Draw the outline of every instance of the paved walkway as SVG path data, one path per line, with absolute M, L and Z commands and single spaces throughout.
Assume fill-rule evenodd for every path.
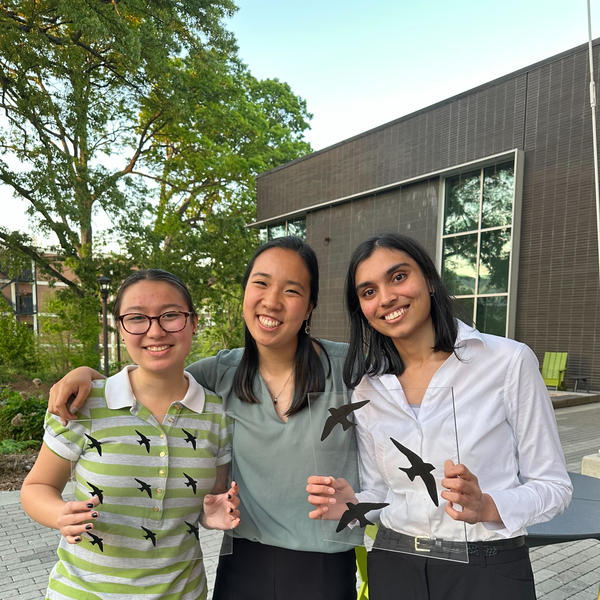
M 57 532 L 40 526 L 25 515 L 19 505 L 19 492 L 0 492 L 0 599 L 37 600 L 44 597 L 49 573 L 56 560 L 55 552 L 59 536 Z M 580 542 L 561 544 L 534 549 L 531 553 L 538 598 L 545 600 L 597 600 L 600 581 L 600 541 L 585 540 Z M 600 403 L 557 409 L 556 414 L 561 439 L 570 472 L 580 472 L 582 456 L 596 452 L 600 449 Z M 210 558 L 205 561 L 210 591 L 212 589 L 217 558 Z M 203 547 L 218 544 L 218 540 L 207 539 Z

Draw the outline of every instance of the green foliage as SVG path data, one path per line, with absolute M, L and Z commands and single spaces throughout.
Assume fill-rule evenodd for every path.
M 10 439 L 19 442 L 30 440 L 42 441 L 44 432 L 44 420 L 48 402 L 42 398 L 34 398 L 24 397 L 19 393 L 8 388 L 0 394 L 0 439 Z
M 0 442 L 0 455 L 13 454 L 21 454 L 33 449 L 34 450 L 39 449 L 41 442 L 36 440 L 17 441 L 10 439 L 2 439 Z
M 302 139 L 310 118 L 305 101 L 294 95 L 289 86 L 275 79 L 257 81 L 238 57 L 234 39 L 222 24 L 236 10 L 231 0 L 190 0 L 176 3 L 159 0 L 130 0 L 116 3 L 94 0 L 73 0 L 69 2 L 14 0 L 0 5 L 0 104 L 6 123 L 0 126 L 0 181 L 28 203 L 30 219 L 37 232 L 59 240 L 51 258 L 35 247 L 31 236 L 0 227 L 0 261 L 17 272 L 21 261 L 33 259 L 47 278 L 65 283 L 52 309 L 56 316 L 43 332 L 62 344 L 59 356 L 51 358 L 55 367 L 98 364 L 98 274 L 110 274 L 114 291 L 133 267 L 158 266 L 180 274 L 194 289 L 194 296 L 206 311 L 205 338 L 210 346 L 240 342 L 240 291 L 237 285 L 256 237 L 241 226 L 255 217 L 254 179 L 256 174 L 310 152 L 310 146 Z M 95 237 L 91 221 L 99 209 L 108 214 L 115 226 L 101 238 Z M 119 242 L 123 255 L 107 254 L 104 249 L 109 241 Z
M 98 362 L 96 346 L 101 329 L 101 323 L 98 316 L 99 303 L 96 296 L 90 294 L 79 299 L 67 289 L 63 288 L 47 296 L 41 311 L 46 316 L 40 317 L 39 354 L 45 368 L 53 376 L 61 376 L 70 370 L 79 366 L 88 365 L 97 366 Z
M 28 371 L 36 366 L 37 360 L 35 337 L 27 325 L 18 323 L 11 308 L 0 294 L 0 380 L 19 372 Z

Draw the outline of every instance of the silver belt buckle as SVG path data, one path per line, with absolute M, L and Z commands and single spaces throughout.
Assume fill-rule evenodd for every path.
M 429 548 L 420 548 L 419 545 L 420 544 L 420 540 L 428 540 L 432 539 L 426 536 L 415 536 L 414 539 L 414 550 L 417 552 L 429 552 L 432 550 Z

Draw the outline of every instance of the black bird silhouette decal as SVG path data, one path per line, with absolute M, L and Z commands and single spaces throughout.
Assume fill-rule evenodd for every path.
M 98 545 L 99 548 L 102 553 L 103 551 L 103 538 L 101 538 L 89 532 L 85 532 L 92 538 L 91 543 L 91 545 Z
M 103 504 L 103 490 L 86 481 L 87 485 L 92 489 L 91 496 L 97 496 L 99 499 L 100 504 Z
M 326 422 L 321 437 L 321 441 L 323 441 L 328 437 L 335 426 L 338 423 L 342 425 L 344 431 L 348 430 L 351 426 L 356 426 L 354 422 L 349 421 L 347 417 L 354 411 L 366 405 L 371 400 L 366 400 L 364 401 L 347 404 L 337 408 L 332 407 L 328 409 L 331 415 Z
M 343 514 L 336 529 L 338 533 L 348 526 L 354 519 L 358 519 L 360 527 L 364 528 L 368 525 L 372 524 L 365 516 L 367 512 L 381 509 L 389 505 L 389 503 L 346 503 L 348 509 Z
M 152 497 L 151 487 L 150 484 L 144 482 L 136 478 L 133 478 L 142 486 L 138 488 L 140 492 L 147 492 L 148 495 L 151 499 Z
M 154 547 L 156 547 L 156 534 L 150 530 L 142 526 L 141 527 L 144 531 L 147 534 L 142 537 L 147 540 L 151 540 Z
M 182 428 L 182 430 L 186 435 L 185 443 L 191 443 L 193 447 L 194 450 L 196 450 L 197 430 L 196 430 L 194 434 L 193 434 Z
M 186 531 L 190 534 L 191 534 L 195 535 L 196 539 L 199 540 L 199 528 L 190 523 L 186 521 L 183 522 L 187 525 L 188 525 L 189 529 Z
M 140 436 L 140 440 L 137 440 L 139 445 L 140 445 L 144 444 L 148 453 L 150 452 L 150 439 L 145 436 L 137 430 L 134 431 Z
M 437 489 L 435 479 L 431 473 L 435 468 L 432 464 L 426 463 L 415 453 L 398 442 L 394 439 L 390 438 L 396 447 L 407 457 L 411 464 L 411 468 L 405 468 L 399 467 L 399 469 L 405 472 L 412 482 L 417 476 L 421 477 L 434 504 L 439 508 L 439 502 L 437 494 Z
M 197 490 L 197 481 L 192 478 L 184 472 L 183 475 L 185 476 L 187 480 L 185 483 L 186 486 L 189 487 L 191 486 L 194 494 L 196 494 Z
M 98 452 L 99 455 L 102 456 L 102 451 L 101 444 L 104 443 L 97 440 L 91 436 L 87 434 L 84 434 L 90 441 L 89 445 L 88 443 L 88 448 L 95 448 Z

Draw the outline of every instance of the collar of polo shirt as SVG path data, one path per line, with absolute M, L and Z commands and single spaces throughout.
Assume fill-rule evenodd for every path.
M 137 368 L 137 365 L 128 365 L 115 375 L 108 378 L 105 385 L 105 397 L 108 409 L 132 408 L 136 402 L 129 378 L 129 371 Z M 205 402 L 205 393 L 204 388 L 197 383 L 195 379 L 186 372 L 184 372 L 184 376 L 188 379 L 189 384 L 188 389 L 184 397 L 179 403 L 197 413 L 202 413 Z

